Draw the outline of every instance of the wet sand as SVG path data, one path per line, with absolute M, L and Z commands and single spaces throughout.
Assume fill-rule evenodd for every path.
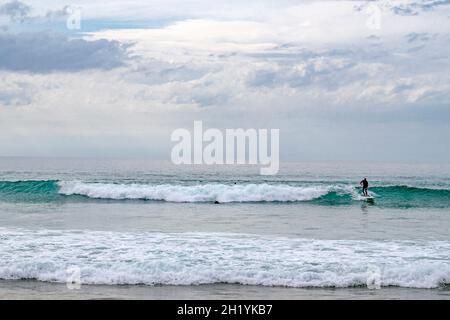
M 83 285 L 78 289 L 69 289 L 66 284 L 56 283 L 50 283 L 28 280 L 0 280 L 0 299 L 106 299 L 139 299 L 162 300 L 185 300 L 198 299 L 202 300 L 225 299 L 250 299 L 259 300 L 272 299 L 276 300 L 311 299 L 395 299 L 409 299 L 418 300 L 441 299 L 450 300 L 450 287 L 435 289 L 419 289 L 392 287 L 371 290 L 363 287 L 353 288 L 296 288 L 249 286 L 230 284 L 223 284 L 188 286 L 157 286 L 135 285 Z

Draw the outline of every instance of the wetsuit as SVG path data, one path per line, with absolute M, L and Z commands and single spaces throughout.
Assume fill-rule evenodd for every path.
M 368 196 L 368 181 L 365 179 L 361 181 L 360 184 L 362 184 L 363 188 L 363 194 L 366 196 Z

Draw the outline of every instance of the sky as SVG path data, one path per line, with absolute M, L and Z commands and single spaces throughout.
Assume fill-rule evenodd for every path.
M 354 161 L 450 162 L 450 0 L 308 1 L 205 1 L 201 0 L 173 1 L 102 0 L 98 1 L 0 0 L 0 156 L 111 157 L 142 157 L 170 161 L 171 132 L 179 127 L 192 130 L 194 120 L 202 120 L 204 127 L 224 129 L 231 128 L 280 129 L 280 161 Z

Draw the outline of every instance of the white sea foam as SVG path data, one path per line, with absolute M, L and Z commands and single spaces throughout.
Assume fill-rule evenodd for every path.
M 308 287 L 343 287 L 366 285 L 368 279 L 377 278 L 382 286 L 396 286 L 420 288 L 433 288 L 450 283 L 450 241 L 367 241 L 345 240 L 318 240 L 217 233 L 134 233 L 83 231 L 37 231 L 14 229 L 0 229 L 0 279 L 34 279 L 45 281 L 66 282 L 66 269 L 74 266 L 80 268 L 82 284 L 164 284 L 178 285 L 232 283 L 271 286 Z
M 358 201 L 367 201 L 367 197 L 359 193 L 355 190 L 354 189 L 351 193 L 352 197 L 353 200 Z M 373 192 L 368 192 L 368 195 L 373 198 L 376 198 L 377 196 L 377 194 Z
M 188 186 L 164 184 L 160 185 L 127 184 L 86 183 L 80 182 L 59 182 L 60 189 L 58 193 L 66 195 L 83 195 L 91 198 L 108 199 L 129 199 L 162 200 L 172 202 L 210 202 L 214 201 L 225 202 L 249 202 L 272 201 L 306 201 L 318 198 L 333 190 L 342 191 L 347 189 L 343 187 L 317 186 L 298 187 L 286 185 L 256 184 L 238 184 L 234 185 L 218 184 L 209 184 Z

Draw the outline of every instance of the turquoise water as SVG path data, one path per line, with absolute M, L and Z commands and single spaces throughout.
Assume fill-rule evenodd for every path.
M 249 202 L 306 202 L 312 205 L 332 206 L 347 205 L 359 205 L 367 199 L 360 197 L 361 189 L 345 182 L 333 181 L 294 182 L 290 181 L 263 182 L 258 184 L 252 181 L 240 181 L 237 177 L 233 183 L 222 183 L 203 177 L 201 183 L 197 180 L 192 181 L 186 180 L 181 184 L 175 176 L 173 183 L 166 177 L 164 184 L 159 184 L 155 182 L 144 183 L 140 181 L 117 182 L 113 180 L 107 183 L 101 182 L 82 183 L 77 181 L 40 180 L 0 181 L 0 200 L 7 202 L 61 202 L 103 200 L 115 200 L 119 201 L 134 200 L 162 201 L 171 202 Z M 402 208 L 450 208 L 450 191 L 447 186 L 433 187 L 417 187 L 405 185 L 385 185 L 381 182 L 376 182 L 377 184 L 369 189 L 374 202 L 368 202 L 379 207 Z M 239 192 L 248 192 L 247 196 Z M 259 198 L 254 192 L 260 192 Z M 286 193 L 295 193 L 290 196 Z M 413 186 L 415 181 L 410 181 Z
M 295 287 L 341 287 L 366 286 L 368 280 L 377 282 L 381 285 L 414 288 L 442 288 L 450 283 L 450 169 L 448 165 L 361 163 L 285 163 L 277 176 L 260 176 L 258 167 L 240 166 L 222 167 L 182 166 L 138 160 L 46 159 L 2 158 L 0 164 L 0 279 L 35 279 L 48 282 L 65 282 L 68 268 L 75 266 L 79 267 L 82 282 L 88 284 L 107 284 L 184 285 L 230 283 L 245 285 Z M 366 201 L 358 184 L 363 177 L 368 177 L 373 202 Z

